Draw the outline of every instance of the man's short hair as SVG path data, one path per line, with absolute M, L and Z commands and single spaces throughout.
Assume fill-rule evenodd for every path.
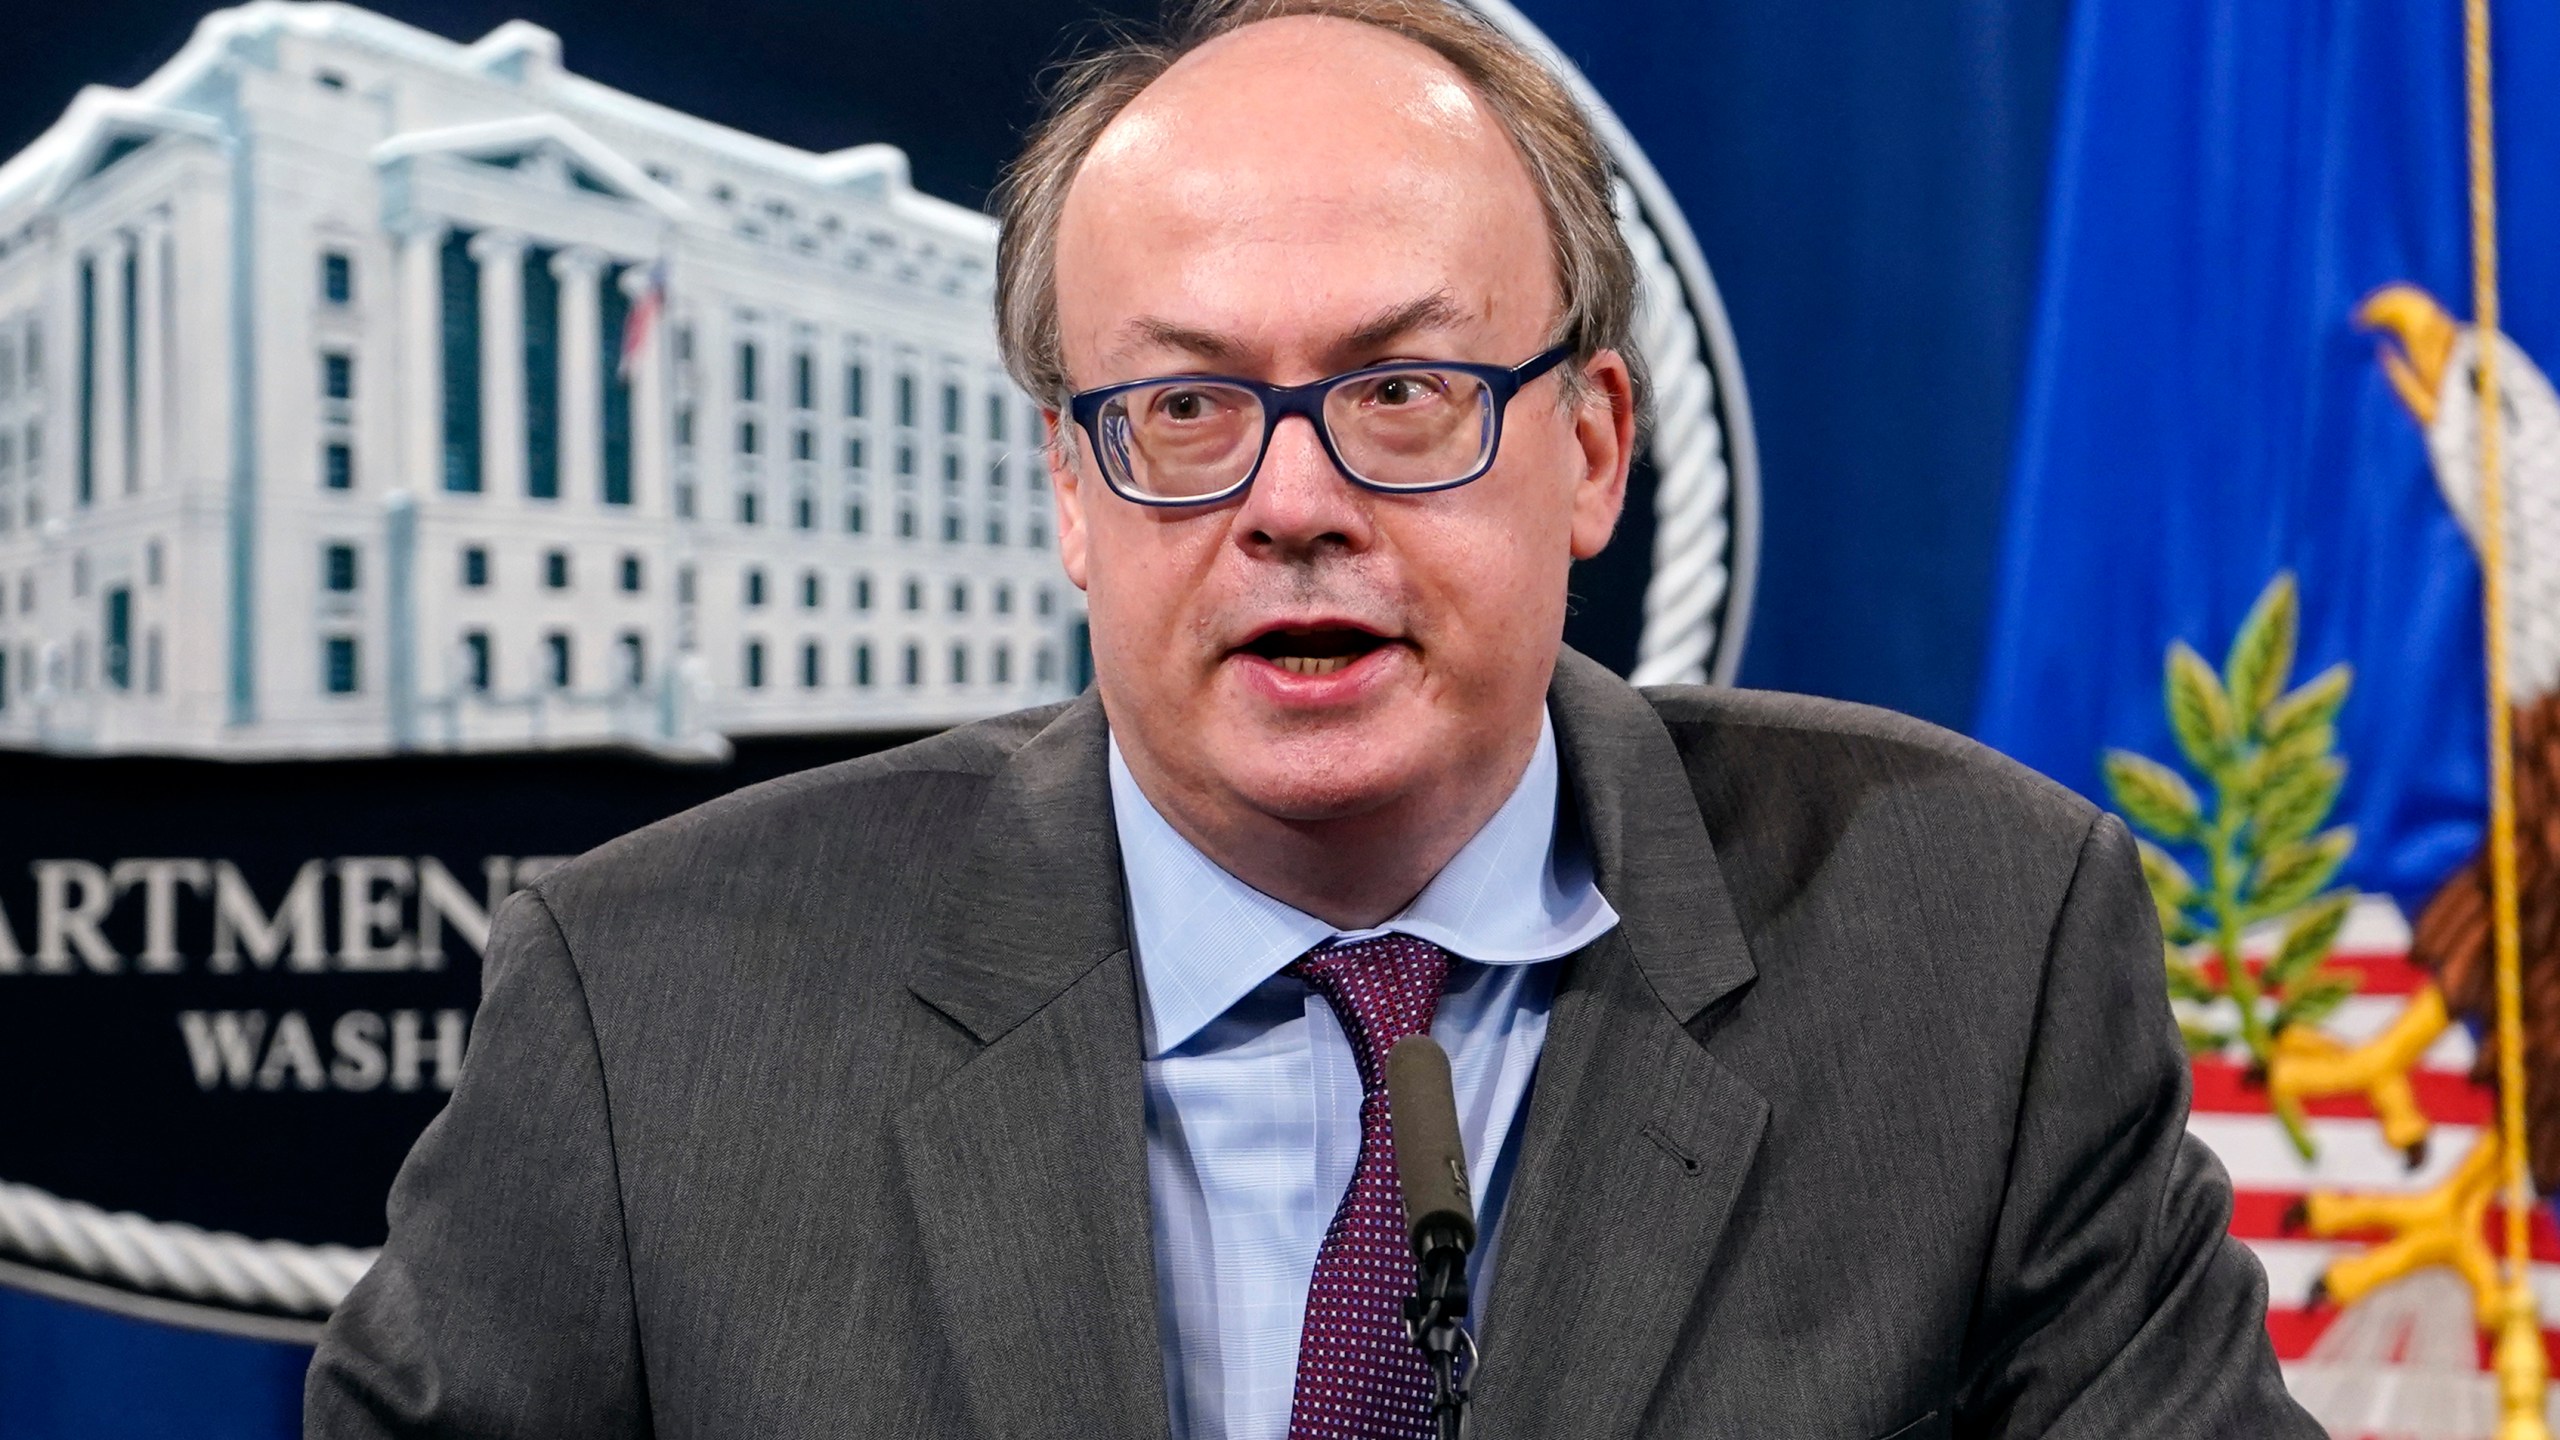
M 1009 373 L 1038 401 L 1052 405 L 1068 394 L 1057 315 L 1056 240 L 1067 191 L 1092 145 L 1129 102 L 1180 59 L 1208 42 L 1259 21 L 1304 14 L 1368 24 L 1415 41 L 1441 56 L 1477 90 L 1525 160 L 1546 216 L 1562 307 L 1552 340 L 1573 347 L 1566 394 L 1579 392 L 1580 365 L 1601 350 L 1616 350 L 1630 367 L 1638 416 L 1645 414 L 1646 372 L 1633 338 L 1638 282 L 1634 259 L 1617 224 L 1606 148 L 1566 86 L 1534 53 L 1455 0 L 1200 0 L 1171 11 L 1156 35 L 1125 35 L 1063 67 L 1038 123 L 998 188 L 999 239 L 997 289 L 999 341 Z

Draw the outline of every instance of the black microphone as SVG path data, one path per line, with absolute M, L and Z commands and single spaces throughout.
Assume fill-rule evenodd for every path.
M 1463 1325 L 1470 1307 L 1466 1260 L 1477 1238 L 1473 1204 L 1447 1054 L 1433 1039 L 1419 1033 L 1397 1042 L 1388 1057 L 1387 1082 L 1399 1177 L 1417 1269 L 1418 1288 L 1407 1304 L 1408 1330 L 1434 1376 L 1434 1421 L 1442 1440 L 1459 1436 L 1470 1375 L 1460 1376 L 1456 1362 L 1462 1349 L 1472 1357 L 1473 1344 Z
M 1426 1262 L 1452 1246 L 1463 1256 L 1476 1240 L 1475 1220 L 1448 1059 L 1444 1050 L 1427 1035 L 1417 1034 L 1399 1041 L 1390 1051 L 1387 1080 L 1401 1188 L 1407 1214 L 1409 1237 L 1418 1261 Z

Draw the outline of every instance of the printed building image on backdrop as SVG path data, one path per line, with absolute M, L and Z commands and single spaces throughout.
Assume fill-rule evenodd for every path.
M 1035 412 L 997 366 L 991 320 L 993 225 L 984 215 L 913 191 L 900 153 L 879 145 L 814 156 L 723 129 L 567 74 L 550 33 L 520 22 L 464 47 L 351 8 L 256 5 L 209 21 L 179 56 L 129 93 L 90 88 L 0 181 L 0 744 L 74 752 L 305 755 L 618 743 L 709 754 L 736 734 L 934 726 L 1072 694 L 1077 656 L 1075 592 L 1056 573 Z
M 381 1242 L 389 1180 L 464 1063 L 492 913 L 564 857 L 749 783 L 860 755 L 968 719 L 1069 697 L 1088 681 L 1081 600 L 1058 566 L 1038 409 L 1002 373 L 992 337 L 993 222 L 911 186 L 905 156 L 884 144 L 810 153 L 667 108 L 572 73 L 552 32 L 518 20 L 464 43 L 343 4 L 260 1 L 207 15 L 181 49 L 130 89 L 89 88 L 0 174 L 0 788 L 13 823 L 0 829 L 0 1091 L 47 1099 L 0 1109 L 0 1405 L 29 1390 L 58 1416 L 103 1414 L 134 1364 L 166 1377 L 151 1404 L 212 1422 L 187 1387 L 249 1395 L 219 1434 L 287 1433 L 304 1347 Z M 1734 677 L 1756 554 L 1756 460 L 1740 369 L 1715 284 L 1671 195 L 1599 97 L 1557 58 L 1608 139 L 1643 287 L 1637 334 L 1659 392 L 1618 545 L 1578 575 L 1569 638 L 1648 683 Z M 1479 0 L 1487 18 L 1552 56 L 1542 36 L 1502 0 Z M 71 1339 L 102 1315 L 127 1328 L 90 1350 Z M 208 1331 L 234 1349 L 180 1351 Z
M 2544 1381 L 2560 1317 L 2560 882 L 2560 405 L 2545 374 L 2560 345 L 2560 183 L 2535 159 L 2560 133 L 2549 76 L 2560 61 L 2560 24 L 2547 7 L 2494 6 L 2495 30 L 2468 31 L 2461 4 L 2380 7 L 2091 0 L 2077 12 L 2072 87 L 2063 108 L 2036 360 L 2017 446 L 2004 576 L 1978 730 L 1992 744 L 2118 807 L 2136 827 L 2169 945 L 2166 977 L 2193 1052 L 2193 1129 L 2231 1173 L 2234 1231 L 2267 1269 L 2272 1340 L 2295 1394 L 2340 1437 L 2523 1435 L 2538 1410 L 2560 1425 Z M 2492 814 L 2512 802 L 2515 906 L 2500 919 Z M 2521 1022 L 2506 1053 L 2498 1002 L 2499 931 L 2508 927 Z M 2486 759 L 2501 740 L 2512 765 L 2502 788 Z

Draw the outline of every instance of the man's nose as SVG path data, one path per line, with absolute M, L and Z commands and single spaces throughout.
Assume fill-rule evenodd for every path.
M 1336 468 L 1311 420 L 1301 414 L 1284 417 L 1274 430 L 1257 475 L 1245 495 L 1236 521 L 1239 538 L 1248 548 L 1282 559 L 1299 558 L 1331 545 L 1354 553 L 1366 549 L 1371 537 L 1371 496 Z

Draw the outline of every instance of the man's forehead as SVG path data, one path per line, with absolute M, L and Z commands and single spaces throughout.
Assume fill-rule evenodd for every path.
M 1167 168 L 1230 159 L 1267 165 L 1299 158 L 1310 172 L 1330 168 L 1351 176 L 1388 158 L 1429 158 L 1446 165 L 1501 163 L 1509 150 L 1509 139 L 1474 89 L 1445 58 L 1416 41 L 1367 24 L 1329 17 L 1300 16 L 1258 22 L 1206 43 L 1171 66 L 1125 105 L 1090 146 L 1071 188 L 1160 174 Z

